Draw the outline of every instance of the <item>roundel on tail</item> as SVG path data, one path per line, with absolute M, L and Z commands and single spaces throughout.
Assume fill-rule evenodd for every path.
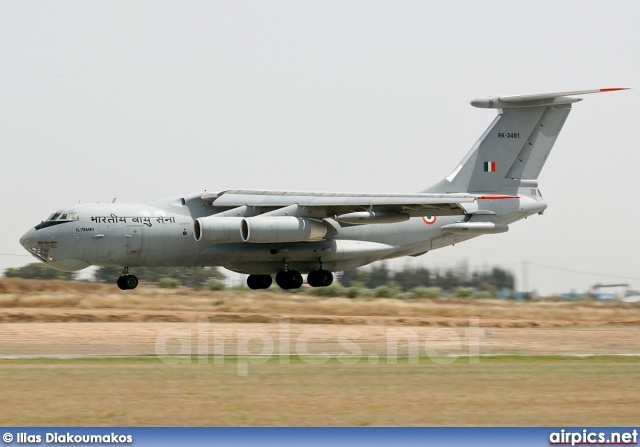
M 425 224 L 430 225 L 434 224 L 436 221 L 436 216 L 422 216 L 422 220 L 423 220 Z

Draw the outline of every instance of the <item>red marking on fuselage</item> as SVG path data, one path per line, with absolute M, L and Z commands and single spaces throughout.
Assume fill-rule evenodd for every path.
M 422 216 L 422 219 L 425 224 L 430 225 L 434 224 L 436 221 L 436 216 Z
M 519 196 L 505 195 L 483 195 L 477 197 L 477 200 L 487 200 L 506 199 L 515 199 L 519 198 Z

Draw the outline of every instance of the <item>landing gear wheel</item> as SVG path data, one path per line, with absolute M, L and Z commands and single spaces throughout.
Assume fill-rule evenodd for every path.
M 315 287 L 325 287 L 331 285 L 333 281 L 333 274 L 327 270 L 322 269 L 320 270 L 311 271 L 307 277 L 307 282 L 310 286 Z
M 134 289 L 138 286 L 138 282 L 139 282 L 137 277 L 133 275 L 122 275 L 124 276 L 120 276 L 117 280 L 117 283 L 118 287 L 122 290 L 130 290 Z
M 270 287 L 272 283 L 272 279 L 270 275 L 250 275 L 247 279 L 247 284 L 249 288 L 255 290 L 262 289 L 266 289 Z
M 136 276 L 132 275 L 126 275 L 124 278 L 124 283 L 126 287 L 128 290 L 135 289 L 138 285 L 138 279 Z
M 302 285 L 303 281 L 302 275 L 298 271 L 294 270 L 289 270 L 287 271 L 280 271 L 276 276 L 276 282 L 281 288 L 286 290 L 291 289 L 297 289 Z

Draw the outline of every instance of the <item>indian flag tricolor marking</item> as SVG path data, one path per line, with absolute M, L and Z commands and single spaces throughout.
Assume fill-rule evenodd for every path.
M 484 172 L 496 172 L 496 162 L 494 161 L 487 161 L 489 162 L 484 162 Z
M 425 224 L 430 225 L 434 224 L 436 221 L 436 216 L 422 216 L 422 220 L 423 220 Z

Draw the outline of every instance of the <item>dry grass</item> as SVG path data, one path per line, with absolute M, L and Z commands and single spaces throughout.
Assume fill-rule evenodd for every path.
M 425 359 L 414 365 L 402 360 L 394 366 L 383 361 L 374 366 L 365 361 L 348 366 L 333 359 L 319 366 L 292 359 L 288 365 L 275 360 L 252 366 L 247 377 L 238 377 L 236 360 L 218 364 L 165 365 L 156 360 L 117 359 L 101 360 L 5 360 L 0 363 L 0 392 L 3 397 L 0 425 L 22 426 L 35 425 L 127 426 L 131 425 L 226 426 L 348 426 L 371 425 L 397 426 L 522 425 L 555 426 L 630 426 L 636 424 L 640 405 L 639 358 L 576 358 L 482 358 L 477 365 L 461 360 L 448 365 L 436 364 Z
M 109 285 L 89 282 L 73 281 L 41 280 L 28 280 L 17 278 L 0 278 L 0 294 L 15 294 L 26 293 L 49 292 L 71 292 L 98 293 L 107 289 Z
M 491 299 L 487 300 L 455 298 L 415 299 L 330 298 L 285 292 L 277 289 L 266 291 L 220 291 L 216 292 L 183 288 L 165 289 L 143 284 L 134 291 L 119 291 L 115 285 L 79 282 L 23 280 L 2 278 L 0 282 L 0 321 L 46 321 L 47 316 L 59 321 L 102 321 L 194 321 L 203 314 L 216 321 L 237 321 L 274 322 L 282 315 L 290 316 L 294 322 L 354 324 L 373 323 L 406 325 L 451 326 L 468 325 L 468 317 L 478 317 L 493 327 L 565 327 L 572 326 L 587 327 L 607 325 L 640 325 L 640 305 L 614 302 L 521 302 Z M 149 320 L 140 312 L 142 320 L 130 320 L 130 310 L 154 312 Z M 111 310 L 108 320 L 102 319 L 100 310 Z M 51 309 L 51 312 L 33 313 L 28 309 Z M 78 315 L 92 315 L 85 320 L 78 320 Z M 119 314 L 123 320 L 117 320 Z
M 315 366 L 299 359 L 283 365 L 278 358 L 250 367 L 248 377 L 238 376 L 239 360 L 225 359 L 224 363 L 166 365 L 156 359 L 0 360 L 0 392 L 3 402 L 0 425 L 125 425 L 233 425 L 237 426 L 370 425 L 530 425 L 563 426 L 635 424 L 640 405 L 639 357 L 573 358 L 481 358 L 477 365 L 461 358 L 448 366 L 421 359 L 417 365 L 404 360 L 394 365 L 383 360 L 371 365 L 367 357 L 349 366 L 335 359 Z M 310 329 L 309 323 L 331 333 L 330 340 L 309 348 L 318 352 L 342 352 L 342 347 L 330 343 L 347 323 L 361 332 L 364 352 L 383 352 L 388 326 L 411 326 L 423 339 L 432 328 L 419 326 L 457 326 L 462 335 L 471 317 L 480 317 L 480 325 L 493 329 L 482 332 L 482 352 L 562 352 L 636 352 L 640 306 L 620 303 L 576 302 L 522 302 L 463 299 L 363 299 L 325 298 L 276 290 L 214 292 L 185 289 L 164 289 L 143 285 L 134 291 L 119 291 L 115 285 L 0 279 L 0 322 L 20 323 L 1 326 L 4 353 L 150 353 L 159 332 L 169 327 L 197 330 L 193 322 L 206 315 L 214 328 L 234 328 L 236 336 L 262 322 L 261 328 L 277 335 L 279 319 L 285 314 L 291 322 L 291 336 Z

